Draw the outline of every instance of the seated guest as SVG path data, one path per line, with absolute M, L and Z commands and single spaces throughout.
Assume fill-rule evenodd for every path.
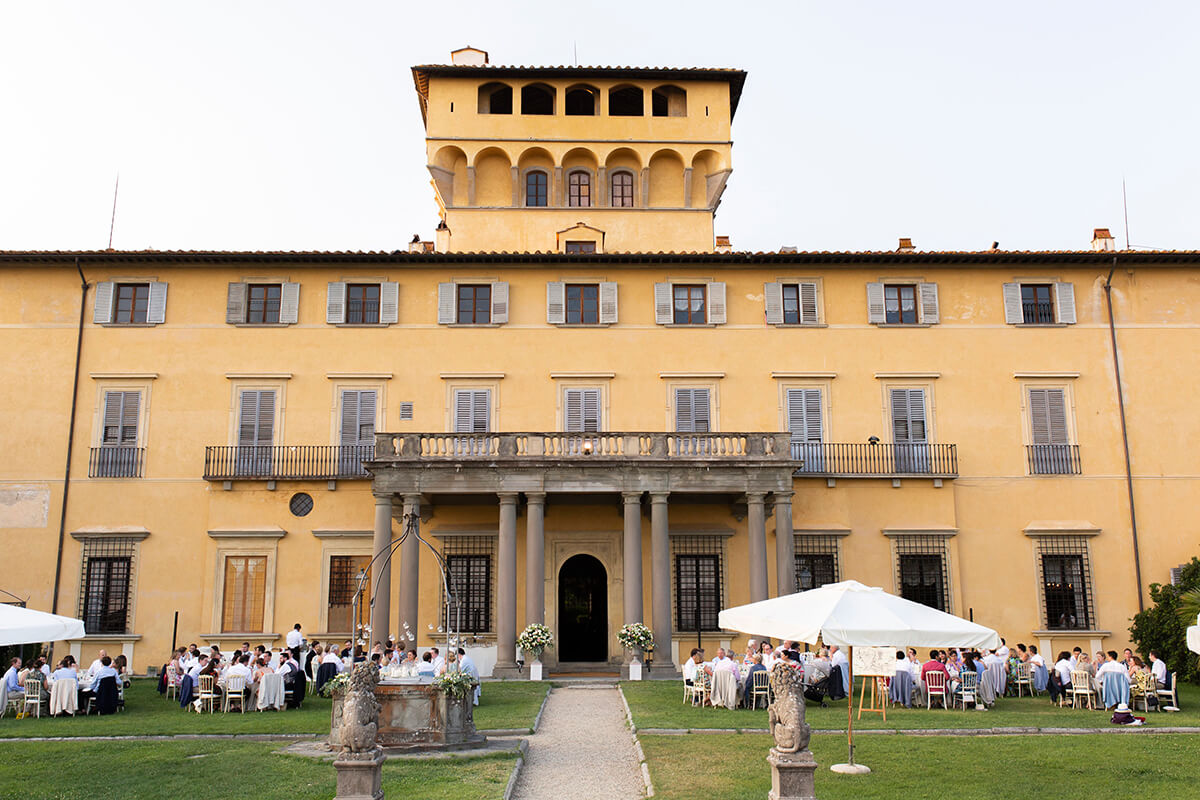
M 100 649 L 96 658 L 91 664 L 88 669 L 88 673 L 94 676 L 99 669 L 103 666 L 102 661 L 107 655 L 106 650 Z
M 692 648 L 689 658 L 684 663 L 682 667 L 682 673 L 686 685 L 693 685 L 699 666 L 703 659 L 703 651 L 698 648 Z
M 1146 671 L 1146 668 L 1140 657 L 1135 655 L 1131 657 L 1131 662 L 1128 668 L 1128 674 L 1131 680 L 1140 672 Z
M 747 645 L 746 650 L 741 660 L 742 664 L 747 666 L 754 663 L 753 658 L 758 649 L 758 645 L 756 639 L 749 639 Z
M 70 680 L 78 680 L 78 672 L 74 657 L 68 654 L 63 659 L 59 667 L 50 676 L 52 681 L 67 679 Z
M 945 676 L 945 680 L 948 685 L 950 676 L 946 665 L 940 659 L 940 652 L 936 649 L 930 651 L 930 659 L 922 665 L 920 676 L 921 681 L 924 685 L 928 683 L 928 675 L 933 672 L 940 672 Z
M 244 679 L 246 684 L 250 684 L 253 680 L 252 671 L 248 665 L 249 659 L 249 655 L 242 655 L 237 662 L 231 663 L 224 673 L 220 682 L 222 686 L 228 685 L 230 678 L 236 677 L 240 677 Z
M 1073 649 L 1068 660 L 1070 662 L 1072 670 L 1076 669 L 1082 651 L 1080 647 L 1076 646 Z
M 1044 658 L 1038 653 L 1038 648 L 1034 645 L 1029 645 L 1029 661 L 1035 666 L 1045 668 L 1046 666 Z
M 112 666 L 112 660 L 106 655 L 101 660 L 101 665 L 97 671 L 93 673 L 93 689 L 96 699 L 96 705 L 98 712 L 102 715 L 115 713 L 119 702 L 119 695 L 117 689 L 121 680 L 119 673 Z M 113 678 L 111 689 L 106 682 L 109 677 Z
M 763 658 L 761 652 L 753 654 L 750 667 L 746 674 L 746 682 L 748 686 L 752 686 L 753 682 L 753 675 L 757 672 L 765 672 L 766 668 L 763 663 Z
M 1116 651 L 1108 651 L 1106 659 L 1103 664 L 1101 664 L 1097 670 L 1097 678 L 1102 680 L 1102 676 L 1110 672 L 1115 672 L 1127 674 L 1127 669 L 1123 663 L 1119 661 Z
M 322 653 L 321 642 L 314 639 L 307 654 L 304 658 L 303 666 L 305 674 L 310 678 L 314 678 L 315 669 L 311 666 L 315 658 L 319 666 L 320 662 L 318 658 Z
M 814 659 L 808 663 L 805 673 L 805 682 L 811 685 L 817 683 L 827 677 L 831 674 L 832 665 L 827 656 L 827 652 L 825 648 L 821 648 Z
M 896 659 L 894 665 L 894 672 L 909 672 L 910 663 L 904 651 L 898 650 L 895 655 Z
M 435 669 L 431 651 L 427 651 L 422 655 L 421 660 L 418 664 L 418 674 L 424 676 L 424 675 L 433 676 L 435 673 Z
M 187 673 L 192 679 L 194 683 L 197 680 L 203 669 L 207 667 L 209 659 L 207 655 L 200 654 L 193 666 L 189 668 Z
M 762 657 L 763 666 L 769 671 L 773 666 L 775 659 L 774 651 L 769 642 L 765 641 L 760 644 L 759 653 Z
M 432 654 L 432 662 L 434 666 L 435 673 L 436 675 L 444 663 L 444 659 L 440 653 L 439 647 L 432 647 L 429 652 Z
M 120 682 L 126 687 L 130 687 L 130 676 L 128 668 L 128 661 L 123 653 L 117 656 L 113 661 L 112 667 L 118 671 Z
M 1018 643 L 1017 648 L 1017 654 L 1019 659 L 1023 662 L 1027 662 L 1029 659 L 1029 652 L 1027 648 L 1024 643 Z
M 1151 671 L 1155 679 L 1158 688 L 1168 688 L 1168 670 L 1166 665 L 1159 655 L 1157 650 L 1150 650 L 1149 655 L 1151 666 Z
M 1050 676 L 1049 684 L 1050 698 L 1052 702 L 1057 702 L 1060 696 L 1065 696 L 1071 690 L 1071 674 L 1070 653 L 1062 650 L 1059 655 Z
M 112 666 L 112 659 L 106 655 L 100 659 L 100 665 L 96 671 L 92 673 L 93 681 L 93 686 L 98 685 L 99 681 L 106 677 L 114 677 L 119 683 L 120 679 L 119 673 Z
M 337 668 L 337 672 L 342 672 L 344 668 L 341 658 L 339 654 L 338 646 L 334 644 L 330 644 L 329 648 L 322 658 L 322 665 L 327 664 L 334 664 Z
M 383 660 L 383 654 L 377 653 L 372 653 L 370 657 L 371 663 L 377 668 L 381 667 Z

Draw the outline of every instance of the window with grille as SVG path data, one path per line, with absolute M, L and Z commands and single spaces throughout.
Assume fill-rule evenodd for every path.
M 262 632 L 264 628 L 264 618 L 267 560 L 267 556 L 225 556 L 225 563 L 222 611 L 222 633 Z
M 147 322 L 150 294 L 150 285 L 146 283 L 116 284 L 116 302 L 112 321 L 116 323 L 135 324 L 143 324 Z
M 443 551 L 451 597 L 447 598 L 443 586 L 440 618 L 444 629 L 473 634 L 491 633 L 493 629 L 492 600 L 494 592 L 493 573 L 495 538 L 487 536 L 455 536 L 444 539 Z
M 599 284 L 586 284 L 582 285 L 568 284 L 565 288 L 565 319 L 568 324 L 599 324 Z
M 592 241 L 567 241 L 565 244 L 565 252 L 568 254 L 594 254 L 596 251 L 596 243 Z
M 545 172 L 537 171 L 532 171 L 526 174 L 526 207 L 546 207 L 548 203 L 548 177 Z
M 1046 324 L 1055 322 L 1055 313 L 1051 284 L 1021 284 L 1022 321 L 1027 324 Z
M 1082 537 L 1043 537 L 1038 540 L 1038 550 L 1041 563 L 1043 595 L 1046 624 L 1048 630 L 1092 629 L 1094 625 L 1094 614 L 1091 587 L 1090 565 L 1086 540 Z
M 634 178 L 632 174 L 627 172 L 618 172 L 611 175 L 611 207 L 634 207 Z
M 572 207 L 588 207 L 592 206 L 591 197 L 591 177 L 589 173 L 581 171 L 575 171 L 568 174 L 568 204 Z
M 356 625 L 368 624 L 369 619 L 371 586 L 369 568 L 371 555 L 335 555 L 330 558 L 327 631 L 341 633 L 353 633 Z M 367 570 L 367 577 L 360 594 L 358 587 L 360 571 Z M 358 598 L 358 619 L 354 621 L 354 607 L 356 594 Z
M 121 538 L 86 540 L 83 546 L 79 604 L 79 614 L 84 623 L 87 634 L 124 634 L 129 632 L 132 581 L 136 540 Z
M 280 313 L 282 297 L 282 288 L 281 284 L 258 285 L 252 284 L 247 287 L 247 310 L 246 323 L 272 324 L 280 323 Z
M 673 323 L 681 325 L 695 324 L 696 325 L 707 324 L 705 286 L 701 285 L 673 285 L 672 289 L 673 301 Z
M 724 603 L 724 542 L 721 537 L 703 536 L 672 537 L 671 542 L 673 552 L 675 613 L 676 630 L 680 632 L 719 631 L 718 615 Z
M 347 284 L 346 292 L 345 322 L 349 324 L 378 324 L 380 320 L 380 284 Z
M 458 284 L 456 288 L 457 298 L 457 323 L 462 324 L 486 324 L 491 322 L 491 285 L 474 285 Z
M 946 612 L 950 610 L 948 555 L 945 537 L 922 536 L 902 536 L 896 538 L 897 560 L 897 583 L 902 597 Z
M 103 423 L 102 444 L 106 447 L 135 446 L 138 440 L 138 426 L 141 396 L 139 391 L 106 391 Z
M 838 546 L 837 537 L 825 535 L 802 535 L 794 535 L 795 547 L 795 585 L 797 591 L 813 589 L 839 581 Z

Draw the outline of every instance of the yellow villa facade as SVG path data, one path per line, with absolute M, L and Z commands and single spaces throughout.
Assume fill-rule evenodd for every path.
M 737 252 L 713 232 L 714 213 L 732 169 L 730 128 L 746 74 L 730 70 L 492 67 L 480 51 L 462 50 L 450 65 L 413 68 L 440 222 L 435 241 L 394 252 L 0 252 L 1 431 L 9 454 L 0 465 L 0 589 L 86 622 L 87 638 L 58 644 L 89 660 L 99 648 L 125 652 L 139 671 L 162 663 L 172 643 L 277 643 L 299 621 L 310 640 L 351 638 L 359 574 L 368 573 L 357 619 L 421 648 L 443 642 L 448 621 L 494 675 L 513 674 L 516 635 L 528 622 L 545 621 L 556 634 L 549 669 L 614 669 L 628 659 L 615 639 L 623 622 L 644 621 L 655 631 L 654 671 L 670 671 L 697 641 L 745 647 L 745 636 L 716 626 L 719 608 L 851 578 L 966 616 L 1040 649 L 1122 647 L 1148 587 L 1195 554 L 1200 538 L 1184 512 L 1200 495 L 1192 448 L 1200 433 L 1192 402 L 1200 385 L 1200 252 L 1117 251 L 1105 230 L 1075 251 L 920 251 L 903 240 L 896 252 Z

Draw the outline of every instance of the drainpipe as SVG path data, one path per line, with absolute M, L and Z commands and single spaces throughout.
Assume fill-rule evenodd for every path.
M 1129 509 L 1139 612 L 1144 611 L 1140 558 L 1129 441 L 1114 315 L 1111 294 L 1111 281 L 1117 266 L 1118 259 L 1115 255 L 1104 286 L 1108 313 L 1111 343 L 1122 434 Z
M 74 371 L 74 375 L 68 431 L 62 502 L 57 550 L 55 574 L 53 588 L 51 613 L 57 613 L 58 609 L 67 511 L 71 473 L 81 359 L 82 339 L 85 319 L 86 299 L 89 286 L 81 267 L 79 258 L 75 258 L 75 265 L 81 281 L 81 294 Z

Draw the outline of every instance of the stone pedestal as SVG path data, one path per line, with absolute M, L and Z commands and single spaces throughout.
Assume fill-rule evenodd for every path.
M 795 753 L 781 753 L 773 747 L 767 756 L 767 760 L 771 767 L 771 789 L 768 796 L 769 800 L 815 800 L 814 787 L 814 775 L 817 765 L 811 752 L 805 749 Z
M 642 664 L 635 656 L 628 665 L 628 680 L 635 681 L 640 681 L 643 679 Z
M 543 681 L 543 663 L 539 660 L 534 660 L 530 665 L 530 670 L 529 672 L 531 681 Z
M 383 800 L 384 795 L 381 784 L 381 768 L 386 758 L 382 749 L 377 747 L 372 752 L 358 754 L 358 758 L 338 757 L 334 762 L 336 773 L 336 795 L 334 800 Z

